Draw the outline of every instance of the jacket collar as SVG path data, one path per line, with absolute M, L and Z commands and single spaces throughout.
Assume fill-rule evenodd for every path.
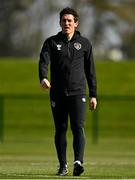
M 65 42 L 68 42 L 68 40 L 65 34 L 61 31 L 62 32 L 60 32 L 57 34 L 60 39 Z M 73 36 L 71 40 L 69 41 L 74 41 L 76 39 L 80 36 L 80 32 L 79 31 L 75 31 Z

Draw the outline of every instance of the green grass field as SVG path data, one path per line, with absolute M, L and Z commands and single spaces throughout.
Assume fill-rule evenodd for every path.
M 93 113 L 87 109 L 85 128 L 86 139 L 85 158 L 85 164 L 84 162 L 85 171 L 83 175 L 79 177 L 72 177 L 72 170 L 73 155 L 72 146 L 72 137 L 69 125 L 68 135 L 68 147 L 67 152 L 69 167 L 69 174 L 65 177 L 59 177 L 55 176 L 58 164 L 53 140 L 54 132 L 53 120 L 50 110 L 48 91 L 43 91 L 40 87 L 38 77 L 38 62 L 33 60 L 25 59 L 19 61 L 16 59 L 0 59 L 0 97 L 4 97 L 4 109 L 3 113 L 4 117 L 4 124 L 1 124 L 0 130 L 3 130 L 3 141 L 0 145 L 0 179 L 128 179 L 135 178 L 135 110 L 135 75 L 134 71 L 135 67 L 135 61 L 126 62 L 96 61 L 96 66 L 98 86 L 98 128 L 97 132 L 98 138 L 98 142 L 93 143 Z M 2 104 L 0 103 L 1 108 Z

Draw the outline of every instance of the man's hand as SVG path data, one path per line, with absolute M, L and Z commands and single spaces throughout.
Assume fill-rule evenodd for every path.
M 95 110 L 97 105 L 97 101 L 95 97 L 91 97 L 89 102 L 89 106 L 90 110 Z
M 44 78 L 41 82 L 41 87 L 44 89 L 50 89 L 51 88 L 50 81 L 49 83 L 48 79 Z

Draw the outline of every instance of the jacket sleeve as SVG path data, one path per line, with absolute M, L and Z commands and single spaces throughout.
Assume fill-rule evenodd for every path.
M 47 39 L 44 43 L 40 53 L 39 66 L 39 78 L 41 83 L 42 79 L 46 78 L 47 80 L 48 76 L 48 66 L 50 62 L 50 50 L 49 39 Z
M 93 57 L 92 46 L 88 40 L 87 45 L 87 49 L 85 53 L 85 59 L 84 63 L 85 61 L 84 65 L 86 77 L 88 85 L 89 91 L 89 97 L 97 97 L 97 84 L 96 75 L 94 61 Z

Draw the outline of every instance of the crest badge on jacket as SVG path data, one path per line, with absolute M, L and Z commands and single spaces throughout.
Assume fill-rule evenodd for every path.
M 75 49 L 80 50 L 81 48 L 81 44 L 79 43 L 74 43 L 74 45 Z

